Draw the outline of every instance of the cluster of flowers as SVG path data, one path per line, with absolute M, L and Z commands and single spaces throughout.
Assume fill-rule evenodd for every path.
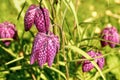
M 32 54 L 30 60 L 30 64 L 32 64 L 37 60 L 40 67 L 41 67 L 47 62 L 49 66 L 51 66 L 54 60 L 55 56 L 58 51 L 60 47 L 60 44 L 58 36 L 55 35 L 49 30 L 50 24 L 49 11 L 45 8 L 40 7 L 35 5 L 31 5 L 26 12 L 24 19 L 24 21 L 25 31 L 29 31 L 32 26 L 32 24 L 35 24 L 36 28 L 37 28 L 38 32 L 34 39 L 32 51 Z M 10 46 L 9 45 L 11 41 L 6 39 L 7 38 L 17 39 L 17 31 L 15 25 L 9 22 L 2 22 L 4 23 L 0 23 L 0 39 L 4 39 L 2 41 L 6 46 Z
M 58 36 L 54 35 L 49 29 L 50 25 L 49 11 L 45 8 L 40 7 L 35 5 L 31 5 L 26 12 L 24 19 L 24 21 L 25 31 L 29 31 L 33 24 L 35 24 L 36 28 L 37 28 L 38 32 L 34 39 L 33 44 L 31 56 L 30 60 L 30 64 L 32 64 L 37 60 L 40 67 L 44 66 L 43 65 L 43 64 L 48 63 L 48 66 L 52 66 L 52 64 L 57 53 L 60 47 L 60 44 Z M 101 35 L 101 39 L 102 37 L 101 43 L 102 47 L 109 45 L 112 49 L 113 48 L 118 44 L 119 44 L 119 36 L 118 32 L 116 28 L 112 26 L 113 27 L 107 27 L 102 30 Z M 4 23 L 0 23 L 0 37 L 1 39 L 5 38 L 9 38 L 16 39 L 17 37 L 17 31 L 14 24 L 13 24 L 9 22 L 2 22 Z M 102 69 L 105 63 L 105 61 L 104 57 L 96 58 L 94 57 L 97 57 L 102 56 L 101 52 L 96 52 L 92 50 L 87 52 L 89 56 L 91 56 L 95 61 L 101 69 Z M 94 66 L 89 60 L 85 60 L 87 61 L 84 61 L 82 66 L 83 72 L 87 72 L 94 68 Z M 9 45 L 11 41 L 9 40 L 2 40 L 3 43 L 7 46 Z M 84 56 L 83 58 L 85 58 Z
M 119 36 L 118 32 L 116 28 L 112 26 L 111 26 L 104 28 L 101 33 L 101 38 L 102 38 L 101 42 L 101 46 L 104 47 L 108 45 L 112 48 L 114 48 L 118 43 L 119 45 L 119 40 L 120 42 L 119 37 Z M 100 68 L 101 69 L 102 69 L 105 63 L 105 60 L 101 53 L 102 52 L 96 52 L 92 50 L 87 52 L 89 56 L 93 57 L 92 58 L 96 58 L 93 60 L 97 63 Z M 82 67 L 83 72 L 87 72 L 94 68 L 94 65 L 88 60 L 87 60 L 83 62 Z M 98 58 L 95 57 L 100 57 Z M 85 58 L 84 56 L 83 58 Z
M 29 31 L 32 25 L 32 24 L 36 24 L 35 25 L 38 31 L 37 35 L 36 35 L 33 43 L 32 54 L 30 60 L 30 64 L 32 64 L 37 60 L 40 67 L 42 67 L 44 63 L 45 64 L 47 62 L 49 67 L 50 66 L 51 66 L 54 60 L 54 58 L 59 49 L 60 45 L 59 41 L 58 36 L 55 36 L 52 32 L 51 33 L 49 29 L 50 25 L 49 11 L 45 8 L 39 7 L 35 5 L 31 5 L 28 9 L 26 13 L 24 18 L 24 22 L 25 30 L 28 31 Z

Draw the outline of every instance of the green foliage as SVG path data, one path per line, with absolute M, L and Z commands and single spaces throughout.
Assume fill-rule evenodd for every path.
M 25 32 L 24 27 L 24 16 L 26 11 L 31 4 L 35 4 L 39 5 L 40 0 L 0 0 L 0 6 L 1 4 L 0 13 L 0 23 L 4 22 L 5 21 L 9 21 L 15 24 L 18 32 L 18 40 L 16 41 L 12 39 L 7 39 L 12 41 L 12 42 L 9 47 L 5 47 L 3 43 L 1 41 L 4 39 L 0 39 L 0 80 L 120 80 L 120 72 L 119 74 L 120 68 L 120 48 L 119 50 L 120 45 L 118 45 L 114 48 L 113 49 L 108 46 L 102 48 L 100 44 L 100 32 L 103 28 L 109 24 L 113 25 L 114 26 L 118 29 L 118 32 L 120 32 L 120 26 L 119 28 L 120 22 L 120 0 L 119 2 L 115 2 L 118 0 L 63 0 L 42 0 L 42 6 L 47 8 L 50 12 L 51 26 L 52 26 L 50 30 L 54 32 L 55 34 L 59 36 L 60 40 L 60 49 L 56 56 L 56 57 L 52 66 L 53 67 L 49 67 L 45 64 L 42 69 L 39 67 L 37 63 L 30 65 L 30 58 L 33 40 L 37 32 L 37 31 L 34 24 L 30 30 L 31 31 Z M 86 52 L 90 50 L 92 50 L 101 51 L 106 61 L 104 68 L 101 71 L 98 66 Z M 87 60 L 91 60 L 92 64 L 96 67 L 93 69 L 89 72 L 82 72 L 82 62 L 79 66 L 77 61 L 83 61 L 80 56 L 85 56 Z

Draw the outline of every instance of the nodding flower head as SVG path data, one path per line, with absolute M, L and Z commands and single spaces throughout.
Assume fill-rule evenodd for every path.
M 100 67 L 100 69 L 102 69 L 105 63 L 105 59 L 103 57 L 100 57 L 101 56 L 103 55 L 100 52 L 89 51 L 87 52 L 89 56 L 91 56 L 92 58 L 95 58 L 94 60 L 98 65 Z M 83 72 L 87 72 L 94 68 L 94 65 L 89 60 L 86 60 L 83 62 L 83 64 L 82 64 L 82 70 L 83 70 Z M 95 57 L 98 57 L 98 58 L 95 58 Z M 84 56 L 83 58 L 85 58 Z M 100 58 L 99 58 L 100 57 Z
M 60 45 L 58 37 L 51 33 L 47 35 L 48 34 L 38 32 L 38 33 L 35 38 L 33 44 L 32 52 L 30 60 L 30 64 L 32 64 L 37 60 L 40 67 L 44 66 L 43 65 L 43 64 L 48 63 L 49 67 L 50 65 L 51 67 L 54 60 L 55 56 L 59 49 Z
M 9 22 L 2 22 L 4 23 L 0 23 L 0 37 L 1 39 L 6 38 L 11 38 L 16 39 L 17 37 L 17 32 L 14 24 L 13 24 Z M 10 40 L 3 40 L 3 42 L 7 47 L 10 43 Z
M 26 12 L 24 19 L 25 32 L 26 31 L 27 31 L 31 28 L 33 23 L 34 23 L 34 20 L 36 9 L 37 6 L 32 4 L 28 9 Z
M 28 9 L 25 15 L 24 20 L 25 31 L 29 31 L 33 23 L 35 24 L 37 29 L 38 29 L 39 32 L 42 32 L 47 33 L 49 30 L 50 23 L 49 12 L 46 8 L 39 7 L 35 5 L 31 5 Z
M 49 30 L 50 23 L 49 12 L 46 8 L 37 8 L 35 18 L 35 24 L 39 32 L 42 32 L 47 33 Z
M 119 35 L 116 28 L 115 27 L 107 27 L 103 29 L 103 31 L 101 32 L 101 37 L 102 37 L 102 39 L 104 39 L 104 40 L 101 40 L 101 45 L 102 45 L 102 47 L 106 46 L 106 45 L 109 45 L 111 48 L 114 48 L 116 45 L 119 44 Z M 105 41 L 106 40 L 106 41 Z

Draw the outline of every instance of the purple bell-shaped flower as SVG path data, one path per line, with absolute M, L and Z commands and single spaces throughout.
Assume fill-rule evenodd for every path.
M 47 33 L 49 30 L 50 23 L 49 12 L 46 8 L 39 7 L 34 5 L 31 5 L 28 9 L 25 15 L 24 20 L 25 31 L 28 31 L 31 27 L 33 23 L 35 24 L 37 29 L 38 29 L 39 32 L 42 32 Z
M 105 41 L 101 40 L 101 44 L 103 48 L 105 46 L 108 45 L 112 48 L 114 48 L 118 43 L 119 45 L 119 35 L 116 28 L 114 27 L 106 27 L 106 29 L 105 27 L 101 33 L 102 39 L 107 40 Z
M 42 32 L 47 33 L 49 30 L 50 23 L 49 12 L 46 8 L 39 8 L 39 6 L 36 10 L 35 20 L 35 24 L 39 32 Z
M 24 23 L 25 31 L 29 31 L 32 26 L 32 25 L 34 22 L 34 20 L 36 9 L 37 6 L 32 4 L 28 9 L 26 12 L 25 16 L 24 17 Z
M 13 24 L 9 22 L 2 22 L 4 23 L 0 23 L 0 36 L 1 40 L 3 38 L 11 38 L 16 39 L 17 37 L 17 32 L 14 24 Z M 10 40 L 3 40 L 3 42 L 7 47 L 10 43 Z
M 47 34 L 39 32 L 38 33 L 35 38 L 33 43 L 32 54 L 30 60 L 30 64 L 32 64 L 37 60 L 40 67 L 44 66 L 43 65 L 43 64 L 48 63 L 49 67 L 50 65 L 51 67 L 54 60 L 55 56 L 59 49 L 60 45 L 58 37 L 51 33 L 49 34 Z
M 89 51 L 87 52 L 89 56 L 93 57 L 91 58 L 96 58 L 94 59 L 96 63 L 97 63 L 100 68 L 101 69 L 102 69 L 105 63 L 105 59 L 103 57 L 97 58 L 94 57 L 98 57 L 103 55 L 99 52 L 95 52 L 91 50 L 92 51 Z M 94 66 L 89 60 L 85 60 L 83 63 L 82 68 L 83 72 L 87 72 L 94 68 Z M 83 58 L 85 58 L 84 56 Z

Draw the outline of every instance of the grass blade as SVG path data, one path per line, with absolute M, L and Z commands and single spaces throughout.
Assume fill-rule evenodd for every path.
M 66 48 L 69 48 L 75 52 L 76 52 L 82 55 L 88 59 L 92 58 L 87 54 L 87 53 L 75 46 L 66 46 Z M 91 62 L 99 72 L 103 79 L 104 80 L 106 80 L 102 72 L 98 66 L 95 62 L 96 61 L 91 61 Z

